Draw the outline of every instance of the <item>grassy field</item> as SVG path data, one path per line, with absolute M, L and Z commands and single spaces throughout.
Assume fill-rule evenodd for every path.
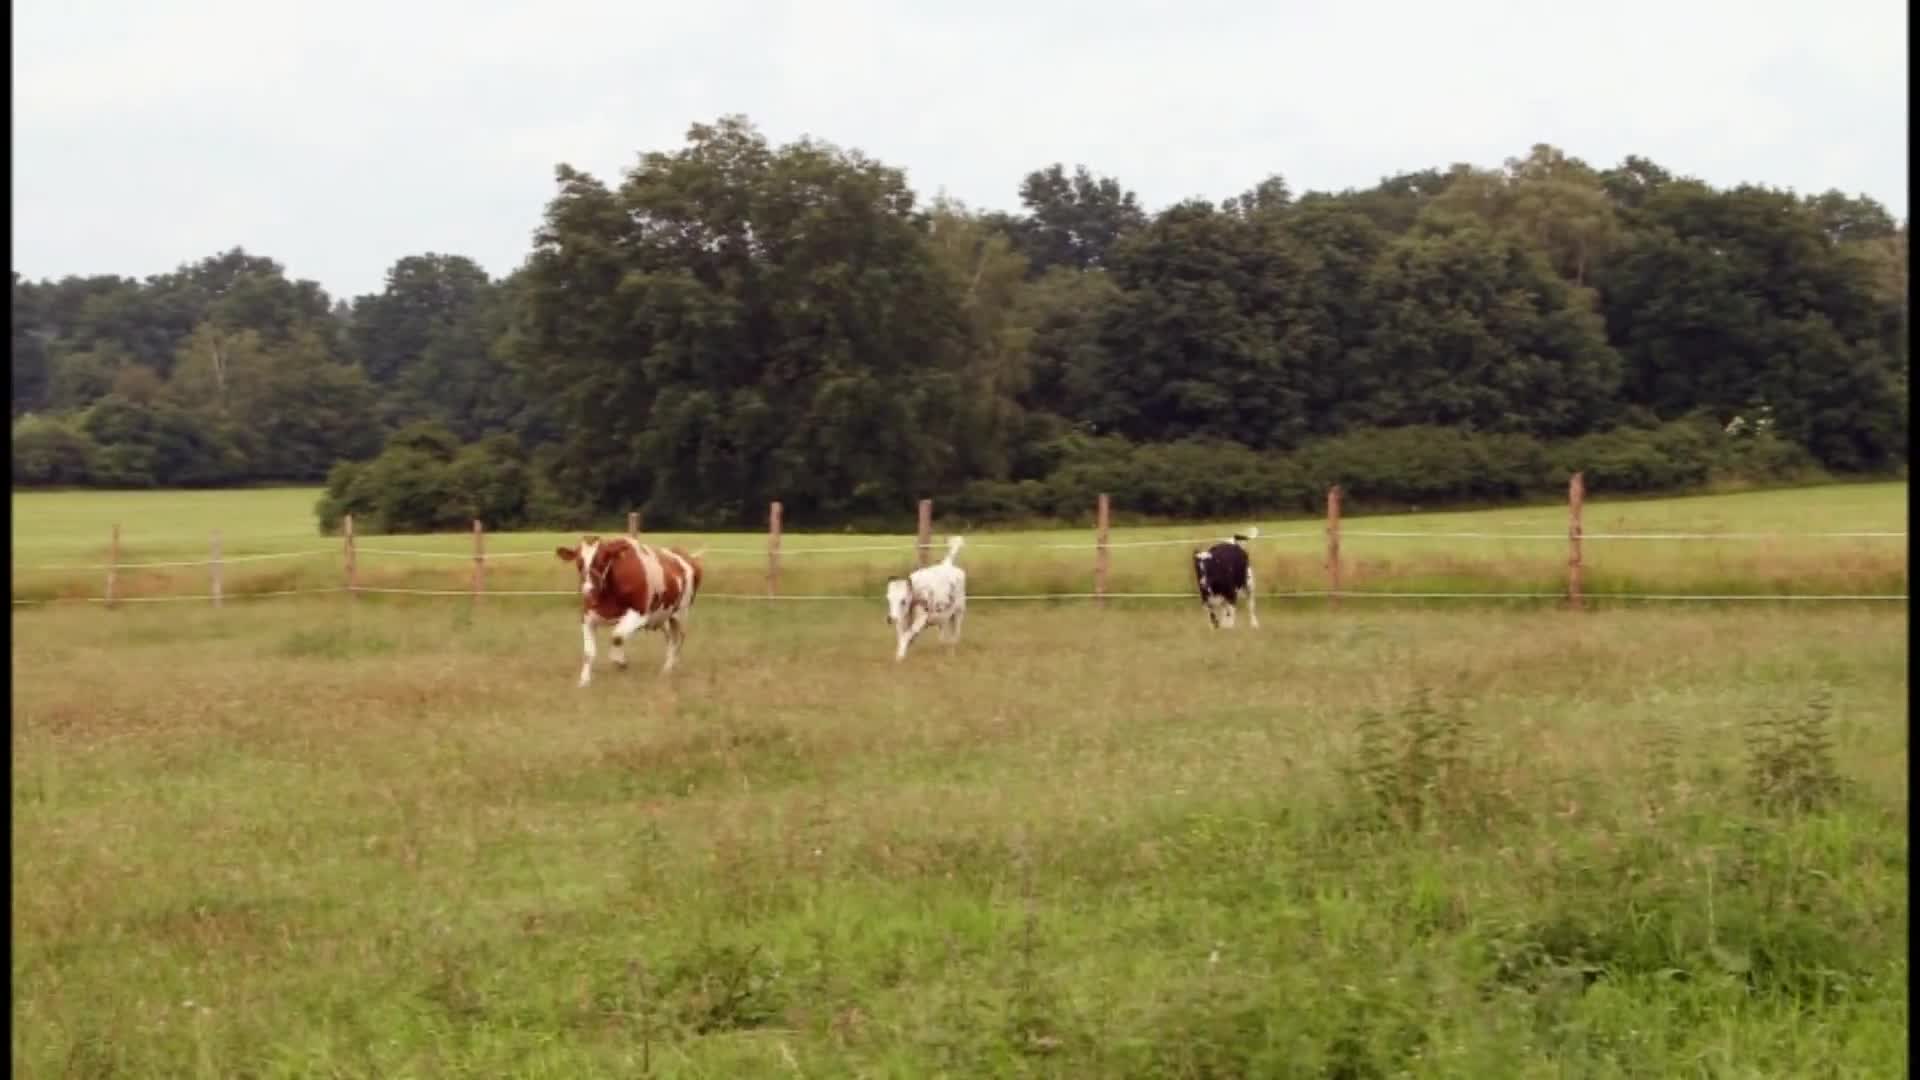
M 53 607 L 14 615 L 12 1064 L 18 1076 L 275 1076 L 1889 1076 L 1905 1070 L 1908 1014 L 1906 613 L 1902 611 L 1359 611 L 1272 617 L 1258 633 L 1209 634 L 1186 604 L 1136 612 L 1010 605 L 981 609 L 952 653 L 928 642 L 895 666 L 877 607 L 703 606 L 681 671 L 660 679 L 658 637 L 639 642 L 634 669 L 574 689 L 579 637 L 565 611 L 506 607 L 475 619 L 461 602 L 348 605 L 333 597 L 233 609 Z
M 1908 488 L 1903 481 L 1664 500 L 1616 501 L 1594 496 L 1586 508 L 1585 590 L 1589 595 L 1692 593 L 1904 594 L 1908 584 L 1904 538 L 1790 535 L 1811 532 L 1905 532 Z M 211 492 L 14 494 L 14 601 L 101 596 L 110 527 L 121 523 L 123 563 L 205 560 L 212 530 L 222 530 L 223 574 L 226 594 L 334 587 L 344 582 L 340 540 L 318 536 L 312 525 L 312 489 Z M 1538 507 L 1465 513 L 1348 517 L 1343 523 L 1342 588 L 1362 592 L 1564 592 L 1567 572 L 1566 510 Z M 978 593 L 1086 593 L 1092 586 L 1092 533 L 1090 529 L 971 533 L 965 558 Z M 908 537 L 810 533 L 791 521 L 783 542 L 780 591 L 789 594 L 877 595 L 885 578 L 909 565 Z M 467 589 L 472 575 L 470 535 L 359 537 L 358 583 L 380 588 Z M 1114 529 L 1110 589 L 1117 592 L 1187 592 L 1190 571 L 1178 537 L 1216 537 L 1246 522 Z M 1266 521 L 1255 554 L 1264 593 L 1327 589 L 1324 525 L 1318 520 Z M 488 537 L 487 585 L 495 590 L 553 591 L 569 587 L 568 571 L 550 556 L 553 546 L 578 535 L 521 533 Z M 708 593 L 765 593 L 766 536 L 750 534 L 654 534 L 656 540 L 708 548 Z M 123 567 L 116 583 L 120 597 L 207 594 L 210 571 L 204 566 Z M 1609 539 L 1623 533 L 1735 534 L 1721 540 Z M 1534 539 L 1447 534 L 1520 532 Z M 1367 535 L 1376 532 L 1439 534 L 1414 537 Z
M 955 650 L 928 638 L 896 666 L 879 604 L 701 603 L 680 671 L 660 678 L 658 636 L 636 642 L 633 668 L 575 690 L 580 640 L 569 600 L 318 597 L 240 605 L 16 606 L 13 625 L 13 1067 L 20 1076 L 1555 1076 L 1885 1076 L 1905 1073 L 1908 1035 L 1908 749 L 1906 605 L 1429 610 L 1272 601 L 1257 632 L 1209 633 L 1195 601 L 1115 607 L 982 603 Z M 1904 528 L 1904 485 L 1589 507 L 1589 529 L 1757 531 Z M 1862 579 L 1905 592 L 1904 543 L 1801 540 L 1635 545 L 1609 570 L 1624 581 L 1805 589 L 1810 550 L 1852 552 Z M 193 558 L 203 529 L 298 532 L 311 492 L 150 499 L 128 558 Z M 90 535 L 129 507 L 107 496 L 15 496 L 16 600 L 23 564 L 99 554 Z M 1028 533 L 968 550 L 977 590 L 1048 585 L 1056 569 Z M 898 561 L 859 554 L 790 560 L 788 589 L 853 589 Z M 1380 522 L 1381 530 L 1564 528 L 1563 515 L 1535 510 Z M 1398 566 L 1394 587 L 1434 574 L 1432 542 L 1376 538 L 1347 552 Z M 1116 552 L 1116 580 L 1184 588 L 1175 546 Z M 560 590 L 568 572 L 548 555 L 501 564 L 500 576 Z M 719 583 L 754 589 L 762 564 L 714 562 Z M 395 548 L 458 552 L 463 537 L 382 539 Z M 313 538 L 290 535 L 227 549 L 296 551 Z M 327 562 L 228 574 L 338 575 Z M 147 588 L 195 590 L 197 579 L 154 572 Z M 395 574 L 468 574 L 391 557 Z M 1118 533 L 1131 539 L 1214 533 L 1191 527 Z M 498 546 L 539 552 L 551 538 L 514 535 Z M 860 540 L 790 535 L 795 548 Z

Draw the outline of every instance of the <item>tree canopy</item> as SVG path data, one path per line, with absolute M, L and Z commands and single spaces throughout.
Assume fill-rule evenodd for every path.
M 723 116 L 605 181 L 563 164 L 525 264 L 498 279 L 461 254 L 426 252 L 397 260 L 378 293 L 338 300 L 270 258 L 236 248 L 140 281 L 111 275 L 12 281 L 15 483 L 169 486 L 318 481 L 343 461 L 368 467 L 335 484 L 335 502 L 376 500 L 366 486 L 410 461 L 437 469 L 436 521 L 481 504 L 530 521 L 544 507 L 643 509 L 660 524 L 744 525 L 781 498 L 795 519 L 825 524 L 900 515 L 919 497 L 951 495 L 982 513 L 1046 511 L 1046 490 L 1210 462 L 1219 475 L 1242 475 L 1250 452 L 1310 471 L 1335 448 L 1361 456 L 1440 445 L 1381 433 L 1450 431 L 1521 456 L 1551 472 L 1561 447 L 1622 438 L 1645 451 L 1655 430 L 1732 432 L 1761 416 L 1785 459 L 1838 472 L 1894 469 L 1908 458 L 1907 225 L 1866 195 L 1712 186 L 1635 155 L 1604 169 L 1543 143 L 1492 168 L 1458 163 L 1390 176 L 1365 189 L 1296 192 L 1279 170 L 1150 212 L 1121 180 L 1083 164 L 1047 163 L 1018 179 L 1014 213 L 919 197 L 898 167 L 815 138 L 775 145 L 744 117 Z M 1457 484 L 1464 499 L 1507 481 Z M 422 430 L 455 442 L 423 450 Z M 1702 444 L 1674 435 L 1659 453 Z

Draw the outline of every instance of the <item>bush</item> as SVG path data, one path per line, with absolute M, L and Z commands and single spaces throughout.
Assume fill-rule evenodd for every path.
M 316 511 L 322 535 L 333 535 L 341 529 L 344 517 L 349 514 L 362 518 L 370 517 L 372 509 L 370 494 L 358 484 L 362 464 L 344 461 L 335 464 L 329 471 L 322 497 L 317 502 Z
M 1653 429 L 1620 428 L 1577 438 L 1556 446 L 1551 455 L 1559 473 L 1583 472 L 1588 490 L 1643 493 L 1671 491 L 1705 484 L 1721 449 L 1718 444 L 1723 437 L 1711 422 L 1692 419 L 1670 422 Z
M 157 487 L 154 463 L 154 454 L 150 447 L 132 443 L 117 443 L 102 447 L 97 456 L 93 476 L 95 486 L 113 489 L 139 489 Z
M 1016 522 L 1048 515 L 1039 508 L 1049 503 L 1048 487 L 1039 480 L 1029 479 L 1016 481 L 976 480 L 941 503 L 941 511 L 964 523 L 987 522 Z
M 110 394 L 96 402 L 77 418 L 78 427 L 100 448 L 91 480 L 100 487 L 119 488 L 167 487 L 214 487 L 247 479 L 246 456 L 241 452 L 235 431 L 213 419 L 189 412 L 164 401 L 145 403 Z
M 420 423 L 402 429 L 391 436 L 381 454 L 367 463 L 338 462 L 329 472 L 326 490 L 315 508 L 322 532 L 334 533 L 349 512 L 370 532 L 427 532 L 465 528 L 476 518 L 492 529 L 509 530 L 536 524 L 533 480 L 517 440 L 509 436 L 494 437 L 463 448 L 452 434 L 438 424 Z
M 1804 448 L 1769 431 L 1729 433 L 1709 417 L 1693 417 L 1660 423 L 1642 410 L 1625 426 L 1553 444 L 1522 434 L 1484 434 L 1458 428 L 1423 426 L 1358 430 L 1307 444 L 1291 454 L 1262 454 L 1235 443 L 1201 440 L 1135 445 L 1118 438 L 1067 433 L 1030 448 L 1031 459 L 1053 462 L 1052 470 L 1038 479 L 975 481 L 940 499 L 942 511 L 969 525 L 1042 519 L 1085 521 L 1099 492 L 1111 495 L 1116 514 L 1172 518 L 1221 518 L 1320 510 L 1328 486 L 1341 485 L 1351 508 L 1436 507 L 1559 496 L 1573 471 L 1584 472 L 1589 490 L 1610 493 L 1655 493 L 1701 487 L 1710 480 L 1779 484 L 1818 475 L 1818 465 Z
M 54 417 L 29 415 L 14 422 L 12 434 L 13 481 L 16 486 L 85 485 L 92 482 L 99 448 L 92 438 L 70 422 Z
M 1555 466 L 1546 444 L 1530 436 L 1497 434 L 1479 437 L 1474 448 L 1479 462 L 1479 479 L 1475 495 L 1477 499 L 1502 500 L 1522 498 L 1545 489 L 1554 489 L 1563 485 L 1569 474 Z
M 449 512 L 466 521 L 477 519 L 491 527 L 504 530 L 523 528 L 528 524 L 532 487 L 529 473 L 520 444 L 510 434 L 490 438 L 464 448 L 447 467 L 450 502 L 446 505 Z
M 536 448 L 529 463 L 529 491 L 527 511 L 529 524 L 556 529 L 588 529 L 599 516 L 586 500 L 578 496 L 566 496 L 552 478 L 560 449 L 550 443 Z
M 1134 451 L 1132 467 L 1116 494 L 1126 508 L 1150 515 L 1168 517 L 1242 516 L 1259 510 L 1298 503 L 1305 490 L 1298 467 L 1287 459 L 1261 455 L 1238 444 L 1193 440 L 1142 447 Z
M 1432 425 L 1360 430 L 1310 443 L 1289 454 L 1258 452 L 1236 443 L 1201 439 L 1138 445 L 1116 437 L 1057 429 L 1022 450 L 1027 468 L 1049 467 L 1042 475 L 1003 480 L 981 479 L 933 497 L 958 528 L 1049 520 L 1086 523 L 1099 493 L 1110 494 L 1117 518 L 1247 518 L 1265 514 L 1318 512 L 1329 485 L 1343 486 L 1350 509 L 1432 508 L 1563 496 L 1570 473 L 1584 471 L 1589 490 L 1613 494 L 1677 491 L 1719 481 L 1783 482 L 1818 472 L 1808 451 L 1770 431 L 1730 433 L 1706 416 L 1654 423 L 1642 412 L 1630 425 L 1553 444 L 1522 434 L 1489 434 Z M 543 445 L 530 461 L 515 438 L 500 435 L 465 447 L 443 426 L 423 422 L 396 432 L 372 462 L 335 465 L 316 511 L 324 531 L 335 531 L 350 512 L 371 531 L 428 531 L 464 528 L 476 517 L 494 529 L 590 527 L 605 516 L 553 481 L 556 448 Z M 137 461 L 120 461 L 102 453 L 101 464 L 136 472 Z M 836 526 L 852 523 L 844 517 L 821 523 Z
M 1773 432 L 1760 432 L 1744 437 L 1732 437 L 1724 440 L 1713 471 L 1716 481 L 1759 484 L 1800 482 L 1825 476 L 1825 472 L 1812 453 L 1802 446 Z
M 1295 454 L 1309 498 L 1317 499 L 1330 485 L 1339 484 L 1356 506 L 1363 502 L 1436 505 L 1444 503 L 1509 499 L 1544 492 L 1565 481 L 1563 473 L 1558 480 L 1545 445 L 1528 435 L 1483 435 L 1457 428 L 1411 426 L 1391 429 L 1363 429 L 1307 445 Z

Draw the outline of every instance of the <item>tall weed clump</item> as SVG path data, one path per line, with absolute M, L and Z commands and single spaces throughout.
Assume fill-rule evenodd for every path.
M 1843 781 L 1836 768 L 1833 749 L 1831 692 L 1822 687 L 1811 694 L 1801 709 L 1791 712 L 1772 708 L 1750 723 L 1747 732 L 1749 795 L 1762 810 L 1795 813 L 1815 812 L 1830 805 L 1843 791 Z
M 1416 687 L 1404 703 L 1390 713 L 1368 709 L 1358 721 L 1358 744 L 1351 762 L 1344 768 L 1360 820 L 1366 827 L 1418 833 L 1436 828 L 1486 822 L 1496 817 L 1506 797 L 1493 786 L 1473 731 L 1458 701 L 1436 705 L 1428 688 Z

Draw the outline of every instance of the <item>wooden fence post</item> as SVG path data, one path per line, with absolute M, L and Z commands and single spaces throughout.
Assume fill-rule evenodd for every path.
M 120 525 L 116 523 L 111 526 L 109 555 L 105 585 L 104 603 L 109 610 L 116 606 L 117 569 L 120 557 Z
M 917 539 L 917 551 L 918 565 L 922 567 L 928 565 L 930 554 L 932 512 L 932 499 L 921 499 L 918 504 Z
M 357 599 L 357 582 L 353 515 L 349 513 L 343 517 L 343 530 L 345 586 L 351 598 Z
M 1110 561 L 1109 538 L 1110 512 L 1110 501 L 1108 493 L 1101 493 L 1097 496 L 1096 509 L 1096 550 L 1094 590 L 1097 605 L 1105 607 Z
M 771 501 L 769 509 L 768 555 L 767 591 L 769 596 L 777 596 L 780 564 L 780 547 L 782 528 L 782 504 L 778 501 Z
M 221 607 L 223 599 L 221 555 L 221 535 L 218 529 L 212 531 L 210 568 L 211 584 L 211 598 L 213 606 L 217 608 Z
M 1572 608 L 1577 611 L 1582 608 L 1583 564 L 1582 542 L 1583 536 L 1583 509 L 1585 492 L 1583 472 L 1573 472 L 1569 482 L 1569 539 L 1570 545 L 1568 575 L 1569 601 Z
M 630 539 L 637 539 L 640 531 L 640 515 L 638 511 L 630 511 L 627 516 L 627 533 Z
M 1327 567 L 1330 583 L 1329 606 L 1337 608 L 1341 590 L 1341 577 L 1340 526 L 1342 489 L 1337 484 L 1327 490 Z
M 474 553 L 473 558 L 472 595 L 476 602 L 484 591 L 484 578 L 485 568 L 483 524 L 477 517 L 472 523 Z

